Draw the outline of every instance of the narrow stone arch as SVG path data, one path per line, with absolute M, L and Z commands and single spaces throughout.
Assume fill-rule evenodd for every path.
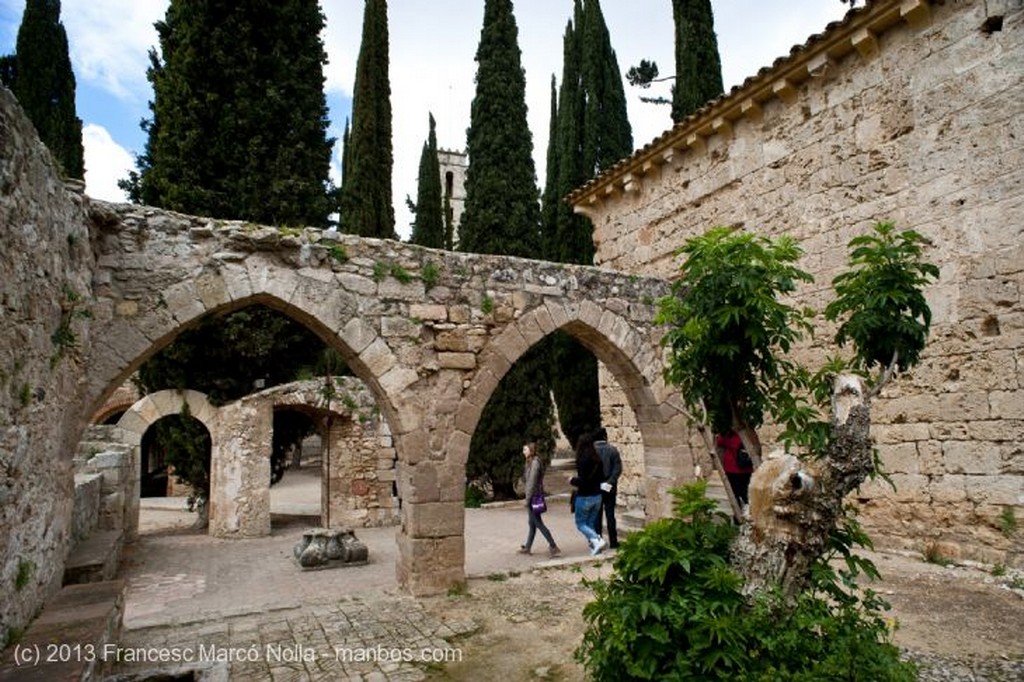
M 215 426 L 216 409 L 204 393 L 192 390 L 163 390 L 143 397 L 128 408 L 116 425 L 122 430 L 121 440 L 131 448 L 130 452 L 129 471 L 130 480 L 125 488 L 128 498 L 125 502 L 126 516 L 124 525 L 126 536 L 132 538 L 137 537 L 138 531 L 140 501 L 141 447 L 143 436 L 151 426 L 164 417 L 180 414 L 183 405 L 187 405 L 192 416 L 205 426 L 211 437 L 213 453 L 217 452 L 218 441 Z M 211 470 L 211 489 L 214 484 Z

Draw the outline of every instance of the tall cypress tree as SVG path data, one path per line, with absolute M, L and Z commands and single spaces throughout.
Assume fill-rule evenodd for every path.
M 346 151 L 347 164 L 339 214 L 343 231 L 362 236 L 394 239 L 396 235 L 391 183 L 393 164 L 392 137 L 392 117 L 389 74 L 387 4 L 385 0 L 366 0 L 360 49 L 355 77 L 352 110 L 352 126 Z
M 555 246 L 548 258 L 561 262 L 592 264 L 595 251 L 591 222 L 575 214 L 562 198 L 596 174 L 632 153 L 632 135 L 627 113 L 625 93 L 616 57 L 598 0 L 575 0 L 573 20 L 568 24 L 564 37 L 563 75 L 557 110 L 556 151 L 548 157 L 548 178 L 557 177 L 554 189 L 547 191 L 544 213 L 547 241 Z M 563 431 L 572 443 L 582 433 L 600 424 L 600 404 L 596 357 L 567 334 L 556 334 L 551 343 L 552 362 L 557 371 L 552 372 L 552 385 Z
M 446 248 L 445 224 L 442 212 L 442 193 L 435 121 L 431 113 L 429 117 L 429 129 L 428 138 L 423 147 L 419 168 L 417 196 L 411 242 L 433 248 Z
M 29 119 L 33 122 L 40 137 L 59 164 L 67 177 L 80 179 L 84 177 L 84 153 L 82 141 L 82 121 L 76 116 L 75 98 L 76 84 L 70 60 L 66 32 L 60 20 L 61 0 L 27 0 L 22 22 L 17 35 L 15 56 L 5 62 L 6 77 L 14 80 L 11 88 Z
M 326 55 L 319 36 L 325 22 L 317 0 L 256 0 L 242 4 L 228 0 L 172 0 L 164 20 L 156 24 L 162 53 L 151 51 L 148 75 L 154 89 L 151 120 L 144 125 L 149 137 L 137 171 L 121 184 L 135 201 L 190 213 L 270 224 L 326 226 L 331 207 L 328 177 L 332 142 L 326 135 L 328 124 L 323 72 Z
M 471 119 L 467 137 L 467 150 L 470 161 L 466 177 L 466 200 L 460 224 L 460 247 L 463 251 L 537 257 L 541 254 L 538 196 L 535 167 L 532 156 L 532 137 L 528 127 L 525 97 L 525 80 L 518 43 L 518 31 L 513 12 L 511 0 L 486 0 L 484 11 L 484 22 L 476 57 L 477 64 L 476 91 L 471 107 Z
M 470 162 L 467 173 L 465 207 L 460 224 L 460 249 L 471 252 L 536 257 L 541 255 L 538 195 L 525 97 L 525 78 L 521 63 L 518 36 L 511 0 L 485 0 L 483 28 L 476 56 L 478 67 L 467 145 Z M 466 474 L 471 480 L 486 476 L 498 497 L 512 497 L 515 483 L 522 470 L 521 448 L 525 441 L 538 441 L 541 452 L 549 452 L 553 446 L 552 424 L 553 420 L 546 357 L 536 346 L 520 358 L 501 381 L 485 408 L 472 438 Z
M 675 27 L 675 45 L 676 79 L 673 87 L 672 116 L 674 122 L 681 121 L 705 104 L 723 93 L 720 58 L 716 38 L 711 0 L 673 0 L 673 11 Z

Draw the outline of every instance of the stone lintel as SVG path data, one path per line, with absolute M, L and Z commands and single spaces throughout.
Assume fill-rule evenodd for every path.
M 410 317 L 422 320 L 426 320 L 440 322 L 445 322 L 448 318 L 448 312 L 446 306 L 438 304 L 411 304 L 409 311 Z

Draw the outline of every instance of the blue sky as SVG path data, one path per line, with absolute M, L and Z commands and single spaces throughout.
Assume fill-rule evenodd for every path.
M 483 0 L 393 0 L 389 4 L 390 54 L 395 166 L 393 188 L 398 232 L 407 236 L 410 217 L 405 205 L 405 195 L 415 196 L 419 156 L 427 131 L 428 111 L 436 118 L 440 147 L 463 149 L 474 85 L 476 48 L 483 16 Z M 138 123 L 149 114 L 147 103 L 153 94 L 145 77 L 148 50 L 158 42 L 152 24 L 163 17 L 169 0 L 62 0 L 62 15 L 77 81 L 77 109 L 84 126 L 87 194 L 101 199 L 124 200 L 115 182 L 125 175 L 146 141 Z M 712 0 L 726 89 L 739 83 L 844 15 L 846 8 L 839 0 Z M 527 86 L 527 101 L 539 182 L 543 180 L 552 75 L 561 76 L 562 34 L 572 11 L 572 0 L 519 0 L 514 2 Z M 643 58 L 656 60 L 663 74 L 674 71 L 671 1 L 667 0 L 603 0 L 602 7 L 622 72 Z M 361 31 L 363 0 L 320 0 L 328 22 L 323 37 L 329 60 L 324 76 L 332 126 L 330 134 L 339 139 L 351 106 L 351 94 Z M 671 126 L 668 108 L 639 102 L 637 90 L 627 87 L 635 146 L 642 147 Z M 0 0 L 0 54 L 13 52 L 25 0 Z

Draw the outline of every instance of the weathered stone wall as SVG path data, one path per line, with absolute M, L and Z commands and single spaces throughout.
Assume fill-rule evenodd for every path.
M 941 267 L 941 280 L 927 291 L 935 325 L 922 367 L 899 379 L 874 406 L 875 433 L 883 462 L 899 488 L 894 494 L 883 484 L 866 486 L 860 494 L 870 531 L 884 542 L 922 549 L 935 542 L 947 553 L 1021 563 L 1023 544 L 1000 530 L 1000 514 L 1024 518 L 1024 212 L 1024 4 L 1018 0 L 931 3 L 878 1 L 782 61 L 634 157 L 625 172 L 589 188 L 576 199 L 594 221 L 599 263 L 625 271 L 670 278 L 678 264 L 672 253 L 685 239 L 716 225 L 735 225 L 764 234 L 797 236 L 807 253 L 800 264 L 817 276 L 817 285 L 803 289 L 802 300 L 820 309 L 829 300 L 831 279 L 846 263 L 848 240 L 879 220 L 918 230 L 931 240 L 926 257 Z M 833 331 L 821 321 L 816 342 L 828 343 Z M 814 362 L 823 355 L 820 347 L 803 355 Z
M 74 497 L 71 461 L 83 419 L 79 380 L 84 370 L 77 351 L 88 344 L 89 320 L 76 313 L 82 309 L 76 299 L 88 299 L 92 262 L 80 195 L 69 189 L 53 169 L 53 161 L 9 91 L 0 86 L 0 234 L 4 246 L 0 250 L 0 563 L 0 647 L 32 618 L 45 597 L 59 587 L 71 536 L 70 515 Z

